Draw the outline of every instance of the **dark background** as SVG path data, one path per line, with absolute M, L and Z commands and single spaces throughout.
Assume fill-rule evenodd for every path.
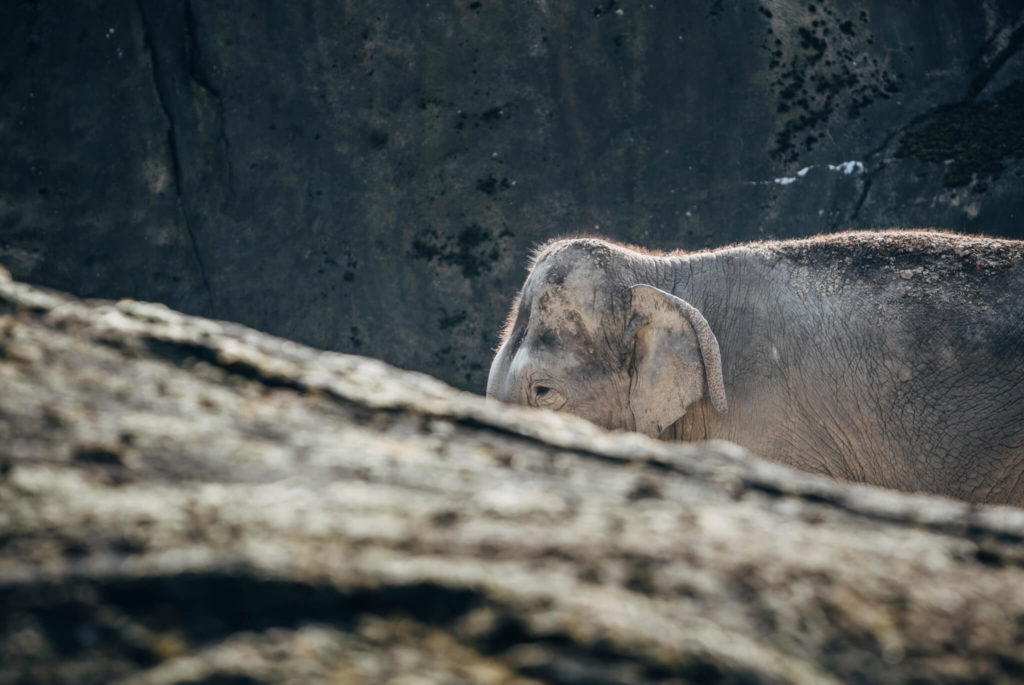
M 551 237 L 587 231 L 662 249 L 700 248 L 751 239 L 798 236 L 850 228 L 931 226 L 1024 238 L 1024 9 L 1021 0 L 740 1 L 374 0 L 25 2 L 0 2 L 0 261 L 18 278 L 90 297 L 153 299 L 191 313 L 233 320 L 312 345 L 377 357 L 481 393 L 500 322 L 522 280 L 530 247 Z

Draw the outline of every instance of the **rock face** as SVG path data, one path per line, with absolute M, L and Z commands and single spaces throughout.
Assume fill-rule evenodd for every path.
M 697 248 L 769 236 L 790 237 L 848 228 L 929 226 L 1023 238 L 1024 9 L 1018 0 L 913 3 L 792 0 L 674 2 L 458 2 L 328 1 L 217 3 L 111 0 L 99 8 L 79 3 L 6 2 L 0 10 L 0 96 L 0 262 L 22 279 L 88 296 L 154 299 L 188 312 L 229 319 L 321 347 L 380 357 L 480 392 L 499 324 L 519 283 L 529 247 L 551 237 L 586 231 L 657 248 Z
M 794 683 L 1019 682 L 1024 673 L 1024 513 L 832 483 L 760 461 L 727 444 L 680 445 L 602 431 L 572 417 L 495 404 L 368 359 L 319 352 L 234 325 L 184 316 L 157 305 L 78 301 L 1 278 L 0 294 L 0 683 L 489 683 Z

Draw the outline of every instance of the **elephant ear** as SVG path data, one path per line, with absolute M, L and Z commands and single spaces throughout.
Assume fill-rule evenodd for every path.
M 634 349 L 629 402 L 637 431 L 655 437 L 685 414 L 687 407 L 702 398 L 706 386 L 711 403 L 718 412 L 726 413 L 727 407 L 719 346 L 716 338 L 702 314 L 685 300 L 649 285 L 643 284 L 631 287 L 632 328 L 634 337 Z

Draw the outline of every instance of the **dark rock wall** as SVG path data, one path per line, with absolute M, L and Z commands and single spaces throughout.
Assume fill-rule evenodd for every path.
M 1019 0 L 916 2 L 813 0 L 666 2 L 441 1 L 158 2 L 149 0 L 84 3 L 10 0 L 0 6 L 0 259 L 19 278 L 84 295 L 158 300 L 189 312 L 233 320 L 314 345 L 373 356 L 482 392 L 493 343 L 532 244 L 582 230 L 659 248 L 698 248 L 741 240 L 880 226 L 929 226 L 1024 238 L 1024 8 Z

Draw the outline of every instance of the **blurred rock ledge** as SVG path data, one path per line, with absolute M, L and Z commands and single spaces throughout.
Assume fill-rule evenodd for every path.
M 82 301 L 15 282 L 0 276 L 0 684 L 12 683 L 759 683 L 1021 682 L 1024 666 L 1024 513 L 835 483 L 759 461 L 730 444 L 676 445 L 605 432 L 572 417 L 498 405 L 370 359 L 325 353 L 229 324 L 181 315 L 159 305 Z

